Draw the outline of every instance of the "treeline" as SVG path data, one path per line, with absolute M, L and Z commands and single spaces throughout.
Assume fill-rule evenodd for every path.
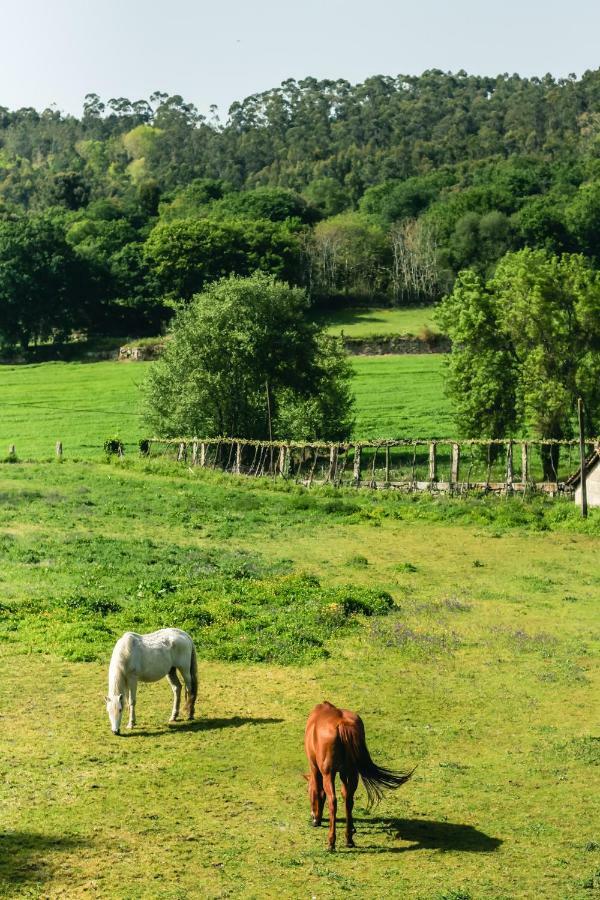
M 74 331 L 121 334 L 155 333 L 171 316 L 174 307 L 223 274 L 263 271 L 308 288 L 315 304 L 362 301 L 428 303 L 450 290 L 459 271 L 470 267 L 487 278 L 506 252 L 532 246 L 554 253 L 582 252 L 594 267 L 600 266 L 600 69 L 577 79 L 525 79 L 515 75 L 487 78 L 430 71 L 419 77 L 374 77 L 355 87 L 344 81 L 288 80 L 279 88 L 232 105 L 226 123 L 206 119 L 180 97 L 157 92 L 146 102 L 87 95 L 81 119 L 51 111 L 0 109 L 0 338 L 5 345 L 64 337 Z

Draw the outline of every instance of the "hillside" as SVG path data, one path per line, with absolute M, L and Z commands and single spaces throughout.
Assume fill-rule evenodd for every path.
M 595 267 L 600 255 L 600 69 L 577 78 L 484 77 L 431 70 L 420 76 L 374 77 L 354 86 L 344 81 L 288 80 L 280 87 L 232 105 L 226 122 L 207 121 L 182 97 L 158 92 L 148 100 L 87 98 L 80 119 L 52 110 L 0 110 L 0 345 L 11 346 L 60 339 L 74 331 L 95 334 L 155 334 L 171 317 L 174 303 L 185 301 L 223 273 L 249 274 L 258 268 L 308 288 L 317 309 L 354 303 L 430 303 L 449 290 L 459 270 L 470 267 L 487 276 L 505 253 L 530 246 L 554 253 L 579 252 Z

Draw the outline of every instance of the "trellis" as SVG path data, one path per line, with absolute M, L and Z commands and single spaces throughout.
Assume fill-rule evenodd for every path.
M 451 440 L 412 439 L 346 442 L 342 443 L 255 441 L 221 437 L 208 439 L 194 438 L 165 439 L 155 438 L 140 442 L 141 452 L 147 456 L 161 456 L 195 467 L 219 469 L 236 475 L 282 477 L 307 486 L 325 484 L 396 490 L 461 493 L 472 491 L 503 493 L 542 491 L 549 494 L 572 493 L 572 488 L 566 483 L 578 467 L 578 440 L 487 440 L 483 439 Z M 598 438 L 586 440 L 586 450 L 590 453 L 600 446 Z M 543 455 L 553 466 L 550 479 L 546 462 L 544 477 Z

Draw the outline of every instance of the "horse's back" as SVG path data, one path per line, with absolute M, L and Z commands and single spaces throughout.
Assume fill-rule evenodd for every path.
M 125 632 L 114 647 L 113 656 L 117 655 L 122 659 L 126 671 L 142 680 L 155 681 L 163 677 L 173 668 L 189 667 L 193 646 L 192 638 L 185 631 L 175 628 L 165 628 L 146 634 L 140 634 L 133 632 Z
M 141 638 L 143 645 L 149 648 L 171 648 L 184 647 L 188 648 L 194 645 L 191 636 L 184 630 L 172 627 L 168 627 L 146 634 L 136 636 Z
M 308 758 L 322 770 L 322 765 L 338 767 L 344 761 L 346 754 L 339 730 L 341 725 L 364 732 L 364 727 L 360 716 L 349 710 L 336 707 L 328 701 L 316 705 L 309 715 L 306 726 L 305 737 L 305 747 Z

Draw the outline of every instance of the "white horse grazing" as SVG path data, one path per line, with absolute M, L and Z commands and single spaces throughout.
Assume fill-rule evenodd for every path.
M 175 697 L 170 722 L 178 719 L 182 686 L 177 675 L 178 670 L 184 679 L 186 691 L 186 703 L 188 718 L 193 719 L 198 686 L 196 651 L 191 636 L 184 631 L 176 628 L 166 628 L 146 635 L 127 632 L 116 642 L 110 662 L 108 678 L 108 695 L 105 699 L 112 731 L 119 735 L 125 694 L 129 705 L 129 719 L 127 727 L 132 729 L 135 724 L 135 710 L 137 682 L 155 682 L 166 676 L 171 685 Z

